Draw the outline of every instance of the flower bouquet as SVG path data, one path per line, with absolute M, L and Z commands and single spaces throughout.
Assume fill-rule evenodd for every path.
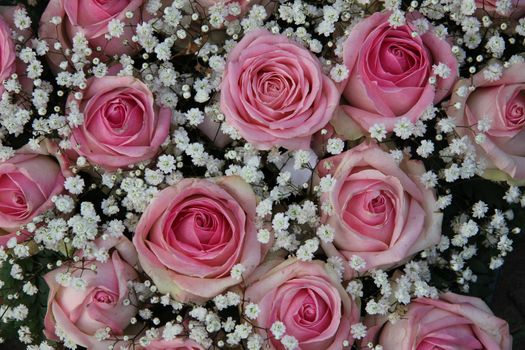
M 512 342 L 523 335 L 523 326 L 494 315 L 488 306 L 499 271 L 525 224 L 525 115 L 525 2 L 508 0 L 29 0 L 3 1 L 0 7 L 0 202 L 0 342 L 16 342 L 31 350 L 65 349 L 122 350 L 156 349 L 398 350 L 512 350 Z

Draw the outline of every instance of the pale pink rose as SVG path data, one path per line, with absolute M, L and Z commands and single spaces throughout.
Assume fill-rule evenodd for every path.
M 134 33 L 134 26 L 147 19 L 148 15 L 145 9 L 144 0 L 51 0 L 42 15 L 39 26 L 39 35 L 40 39 L 47 41 L 50 49 L 46 56 L 51 67 L 55 72 L 59 70 L 59 63 L 67 60 L 72 65 L 69 57 L 64 56 L 65 51 L 73 48 L 72 42 L 75 35 L 80 32 L 84 33 L 94 54 L 97 47 L 101 47 L 103 55 L 108 56 L 126 54 L 131 55 L 139 51 L 139 46 L 131 40 Z M 108 23 L 114 19 L 119 20 L 125 24 L 123 35 L 117 38 L 105 39 L 108 32 Z M 53 17 L 61 18 L 61 23 L 57 25 L 50 22 Z M 133 16 L 130 20 L 126 16 L 126 12 L 132 12 Z M 54 48 L 55 42 L 61 45 L 60 51 Z
M 414 300 L 409 304 L 407 313 L 394 323 L 388 322 L 386 317 L 365 317 L 365 323 L 368 327 L 367 337 L 361 341 L 363 349 L 369 341 L 382 346 L 384 350 L 431 350 L 450 349 L 473 350 L 512 350 L 512 340 L 507 322 L 495 316 L 481 299 L 450 293 L 444 293 L 437 299 L 420 298 Z
M 255 323 L 264 339 L 269 338 L 267 349 L 283 350 L 284 348 L 280 341 L 275 338 L 269 330 L 274 322 L 278 321 L 283 322 L 286 328 L 286 334 L 295 337 L 299 343 L 298 349 L 305 350 L 343 350 L 343 341 L 348 340 L 351 347 L 352 339 L 350 332 L 351 325 L 359 322 L 360 312 L 359 307 L 350 297 L 339 282 L 336 274 L 325 263 L 320 261 L 304 262 L 289 258 L 269 271 L 263 267 L 264 272 L 245 290 L 244 299 L 259 306 L 260 312 Z
M 86 157 L 90 161 L 109 170 L 123 167 L 153 158 L 159 150 L 160 145 L 168 138 L 172 112 L 169 108 L 156 106 L 152 93 L 144 83 L 133 77 L 107 76 L 102 78 L 89 78 L 81 101 L 76 101 L 72 92 L 68 99 L 68 105 L 73 102 L 77 103 L 79 111 L 83 113 L 84 121 L 82 125 L 72 130 L 71 142 L 79 154 Z
M 454 91 L 461 89 L 459 94 L 455 92 L 452 96 L 450 106 L 447 111 L 448 115 L 456 119 L 456 124 L 463 126 L 470 126 L 470 128 L 457 128 L 458 132 L 469 135 L 475 144 L 474 136 L 480 133 L 477 127 L 478 122 L 484 119 L 491 124 L 489 131 L 485 132 L 485 140 L 479 143 L 477 148 L 480 154 L 488 159 L 488 168 L 484 176 L 500 180 L 510 178 L 520 181 L 525 180 L 525 150 L 524 145 L 525 137 L 525 62 L 512 64 L 509 69 L 505 69 L 500 80 L 492 81 L 485 78 L 486 70 L 482 70 L 471 79 L 459 81 Z M 469 85 L 475 87 L 474 91 L 468 90 Z
M 427 108 L 440 101 L 448 94 L 458 75 L 458 65 L 448 42 L 437 37 L 430 28 L 426 33 L 413 37 L 414 29 L 411 25 L 411 21 L 420 17 L 414 14 L 407 18 L 407 24 L 396 28 L 390 27 L 388 20 L 390 12 L 378 12 L 358 23 L 351 31 L 343 46 L 344 63 L 350 72 L 343 93 L 348 105 L 343 107 L 348 115 L 366 131 L 377 122 L 383 124 L 388 131 L 392 131 L 396 123 L 403 117 L 415 123 Z M 450 70 L 450 77 L 443 79 L 438 77 L 435 85 L 430 84 L 429 79 L 435 76 L 432 65 L 446 64 Z
M 230 176 L 212 179 L 184 179 L 174 185 L 159 192 L 142 215 L 136 229 L 133 242 L 137 250 L 142 268 L 155 283 L 161 293 L 169 293 L 178 301 L 204 302 L 240 282 L 229 274 L 235 264 L 241 264 L 245 269 L 245 275 L 249 275 L 259 264 L 264 257 L 267 247 L 258 243 L 254 220 L 256 216 L 256 197 L 250 186 L 237 176 Z
M 15 10 L 15 6 L 1 6 L 0 9 L 0 76 L 0 97 L 5 90 L 5 89 L 2 83 L 4 80 L 9 79 L 12 74 L 16 72 L 16 52 L 14 42 L 12 38 L 12 30 L 7 22 L 10 18 L 4 18 L 4 15 L 13 15 L 11 9 Z
M 331 175 L 335 182 L 331 190 L 322 194 L 321 202 L 330 204 L 332 211 L 331 215 L 324 213 L 321 219 L 322 223 L 330 225 L 335 231 L 334 243 L 322 243 L 322 247 L 328 256 L 338 256 L 349 262 L 355 254 L 366 261 L 366 270 L 376 268 L 388 268 L 401 263 L 417 253 L 438 243 L 441 236 L 442 213 L 437 213 L 435 193 L 421 184 L 420 177 L 425 171 L 423 164 L 415 160 L 405 160 L 398 166 L 392 156 L 374 144 L 362 144 L 339 155 L 323 160 L 318 167 L 319 176 Z M 354 272 L 346 263 L 345 276 L 348 280 Z M 325 168 L 330 164 L 330 169 Z
M 497 0 L 475 0 L 476 6 L 479 10 L 480 16 L 488 15 L 495 18 L 508 17 L 515 19 L 519 19 L 525 15 L 525 2 L 522 0 L 511 0 L 511 7 L 507 13 L 503 13 L 497 12 Z
M 4 162 L 0 162 L 0 247 L 5 246 L 10 239 L 14 238 L 19 242 L 29 239 L 32 235 L 23 229 L 20 235 L 16 234 L 20 227 L 29 223 L 35 217 L 53 207 L 52 198 L 62 192 L 65 179 L 70 173 L 64 160 L 48 154 L 57 148 L 46 140 L 40 149 L 34 151 L 27 148 L 17 150 L 15 156 Z
M 242 137 L 260 149 L 269 149 L 274 146 L 280 146 L 290 149 L 308 149 L 313 135 L 327 124 L 339 102 L 340 95 L 334 83 L 322 73 L 320 61 L 303 47 L 293 42 L 284 35 L 275 35 L 263 29 L 248 32 L 229 54 L 221 89 L 221 109 L 226 118 L 226 122 L 237 129 Z
M 161 339 L 152 341 L 145 347 L 140 347 L 136 350 L 208 350 L 196 342 L 190 339 L 186 338 L 180 338 L 178 337 L 172 340 L 165 340 Z
M 110 336 L 121 336 L 129 324 L 130 320 L 137 312 L 136 301 L 134 297 L 134 292 L 129 290 L 128 283 L 138 278 L 138 274 L 134 267 L 137 263 L 136 253 L 132 244 L 127 238 L 123 237 L 119 240 L 113 239 L 104 241 L 100 240 L 96 242 L 98 248 L 108 249 L 109 255 L 108 261 L 103 263 L 96 260 L 92 260 L 64 265 L 46 274 L 44 278 L 50 289 L 48 299 L 47 311 L 44 322 L 45 327 L 44 332 L 49 339 L 56 340 L 64 336 L 76 344 L 92 350 L 108 350 L 108 343 L 98 341 L 95 334 L 101 329 L 110 328 Z M 68 271 L 73 279 L 80 277 L 87 283 L 85 289 L 80 289 L 73 286 L 63 286 L 57 282 L 59 275 Z M 124 299 L 129 299 L 133 302 L 125 306 Z M 96 265 L 96 271 L 92 271 L 88 266 Z

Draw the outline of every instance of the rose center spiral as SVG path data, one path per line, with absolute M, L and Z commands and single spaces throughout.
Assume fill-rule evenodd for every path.
M 507 104 L 506 115 L 506 122 L 508 127 L 522 127 L 525 123 L 525 91 L 521 90 L 514 94 Z

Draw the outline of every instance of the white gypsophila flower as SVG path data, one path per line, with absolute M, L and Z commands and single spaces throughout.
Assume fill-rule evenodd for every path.
M 278 340 L 282 338 L 286 331 L 286 327 L 284 323 L 280 321 L 276 321 L 271 325 L 270 330 L 274 337 Z
M 426 158 L 432 154 L 434 150 L 434 144 L 432 141 L 428 140 L 422 140 L 420 146 L 416 149 L 416 153 L 421 156 L 421 157 Z
M 433 188 L 437 185 L 438 181 L 438 176 L 432 171 L 427 171 L 420 176 L 420 179 L 421 183 L 426 187 L 424 188 Z
M 358 323 L 351 325 L 351 333 L 353 338 L 356 339 L 361 339 L 365 337 L 367 332 L 367 327 L 362 323 Z
M 73 194 L 77 194 L 77 195 L 82 193 L 85 184 L 83 179 L 78 175 L 70 177 L 67 177 L 64 183 L 64 188 Z
M 246 268 L 241 264 L 237 264 L 233 266 L 230 273 L 233 278 L 237 280 L 241 280 L 242 279 L 242 275 L 246 270 Z
M 407 119 L 405 118 L 401 118 L 395 125 L 393 130 L 396 135 L 397 136 L 404 140 L 408 139 L 413 133 L 414 129 L 414 125 Z
M 364 259 L 357 255 L 352 255 L 349 261 L 349 264 L 351 268 L 357 271 L 361 271 L 365 269 L 366 267 L 366 262 Z
M 28 16 L 27 11 L 24 7 L 17 7 L 14 13 L 14 23 L 17 29 L 23 30 L 28 29 L 31 25 L 31 18 Z
M 336 64 L 330 71 L 330 77 L 336 82 L 341 82 L 348 78 L 349 74 L 349 70 L 346 66 L 341 64 Z
M 330 243 L 334 240 L 335 236 L 335 230 L 329 225 L 325 224 L 318 227 L 316 231 L 316 235 L 325 243 Z
M 260 309 L 258 305 L 254 303 L 248 303 L 244 308 L 244 313 L 246 317 L 252 320 L 258 319 L 257 318 L 260 312 Z
M 448 78 L 451 74 L 452 72 L 450 68 L 445 64 L 441 62 L 437 65 L 434 65 L 432 66 L 434 74 L 435 74 L 441 78 L 444 79 Z
M 373 125 L 372 125 L 368 131 L 370 134 L 370 136 L 380 142 L 386 138 L 387 132 L 386 128 L 384 124 L 377 123 Z
M 333 155 L 335 155 L 340 154 L 343 150 L 345 145 L 344 141 L 338 138 L 330 138 L 327 142 L 327 147 L 326 145 L 327 152 Z
M 282 337 L 281 342 L 286 350 L 294 350 L 298 348 L 299 344 L 298 340 L 294 337 L 290 335 L 286 335 Z
M 503 73 L 503 67 L 498 63 L 493 63 L 488 66 L 484 71 L 483 69 L 483 74 L 484 78 L 491 82 L 496 81 L 500 79 Z
M 271 238 L 271 234 L 269 230 L 265 229 L 260 229 L 257 234 L 257 239 L 260 243 L 265 244 L 269 243 L 269 242 Z
M 363 295 L 363 285 L 361 281 L 359 280 L 353 280 L 348 283 L 346 290 L 352 297 L 353 299 L 357 299 L 362 297 Z
M 495 35 L 491 37 L 490 37 L 485 46 L 485 47 L 489 52 L 493 54 L 494 57 L 500 57 L 502 56 L 505 49 L 505 43 L 504 39 L 500 36 L 499 35 Z

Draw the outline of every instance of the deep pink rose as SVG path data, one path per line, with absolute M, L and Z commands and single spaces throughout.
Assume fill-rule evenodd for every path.
M 491 127 L 485 134 L 485 140 L 479 144 L 477 148 L 480 154 L 489 159 L 488 168 L 483 176 L 499 180 L 511 178 L 518 181 L 525 181 L 525 150 L 524 145 L 525 137 L 525 62 L 520 62 L 512 65 L 508 69 L 504 69 L 501 79 L 495 81 L 491 81 L 485 78 L 485 70 L 480 71 L 471 79 L 461 81 L 456 85 L 447 114 L 457 119 L 456 124 L 463 126 L 470 126 L 470 128 L 457 128 L 458 132 L 465 133 L 473 138 L 479 131 L 477 127 L 478 121 L 485 119 L 491 122 Z M 476 90 L 470 91 L 468 86 L 473 86 Z
M 259 315 L 254 322 L 257 326 L 267 330 L 260 331 L 264 339 L 269 338 L 269 346 L 264 349 L 284 350 L 280 341 L 275 338 L 269 330 L 274 322 L 278 321 L 283 322 L 286 328 L 286 334 L 295 337 L 299 343 L 298 349 L 305 350 L 342 350 L 344 340 L 348 340 L 350 345 L 354 342 L 350 333 L 351 325 L 359 322 L 360 313 L 359 308 L 340 284 L 334 271 L 321 261 L 303 262 L 293 259 L 288 259 L 262 275 L 245 290 L 244 300 L 258 304 L 260 311 Z
M 46 140 L 40 149 L 34 151 L 26 148 L 21 149 L 16 152 L 15 156 L 4 162 L 0 162 L 0 246 L 5 246 L 9 240 L 14 237 L 19 242 L 29 239 L 32 235 L 24 229 L 20 235 L 15 234 L 22 225 L 30 223 L 33 218 L 53 207 L 52 198 L 63 191 L 65 176 L 69 175 L 66 164 L 61 160 L 51 155 L 47 152 L 57 148 Z M 44 144 L 50 146 L 46 150 Z
M 417 15 L 407 17 L 408 24 L 395 28 L 390 26 L 388 20 L 390 13 L 378 12 L 358 23 L 352 30 L 344 45 L 344 63 L 350 72 L 343 94 L 348 104 L 344 109 L 349 116 L 366 131 L 376 123 L 384 124 L 388 131 L 392 131 L 396 123 L 403 117 L 413 122 L 417 121 L 426 109 L 447 96 L 458 75 L 457 61 L 451 51 L 451 46 L 446 41 L 439 38 L 429 29 L 426 33 L 413 37 L 414 30 L 410 24 Z M 434 77 L 432 65 L 445 64 L 450 68 L 450 77 L 443 79 L 438 77 L 435 86 L 429 82 L 429 78 Z
M 382 345 L 384 350 L 433 350 L 450 349 L 473 350 L 512 350 L 512 339 L 509 333 L 508 324 L 503 320 L 494 316 L 490 309 L 481 299 L 450 293 L 444 293 L 437 300 L 425 298 L 416 299 L 409 304 L 407 313 L 394 323 L 388 322 L 386 317 L 365 317 L 365 323 L 368 327 L 367 337 L 361 341 L 362 347 L 365 348 L 368 342 Z
M 65 265 L 43 276 L 50 289 L 49 293 L 47 311 L 44 322 L 45 326 L 44 334 L 52 341 L 64 337 L 76 344 L 92 350 L 107 350 L 109 343 L 98 341 L 95 335 L 97 331 L 109 327 L 110 335 L 117 336 L 123 335 L 124 330 L 129 324 L 130 320 L 137 312 L 136 302 L 133 292 L 128 289 L 128 282 L 138 279 L 138 274 L 134 267 L 137 263 L 136 253 L 130 241 L 123 237 L 119 240 L 98 241 L 96 246 L 109 250 L 109 259 L 104 263 L 94 260 Z M 73 286 L 63 286 L 57 282 L 59 274 L 70 272 L 72 278 L 81 277 L 86 283 L 86 288 L 78 289 Z M 133 303 L 126 305 L 122 302 L 126 299 L 131 299 Z M 97 266 L 96 271 L 90 270 L 89 266 L 93 264 Z
M 511 7 L 508 13 L 503 14 L 496 11 L 497 7 L 497 0 L 475 0 L 476 6 L 480 11 L 480 16 L 489 15 L 498 18 L 505 17 L 509 17 L 515 19 L 519 19 L 525 15 L 525 2 L 522 0 L 511 0 Z
M 320 221 L 331 226 L 335 231 L 334 243 L 321 243 L 326 255 L 339 257 L 349 261 L 354 254 L 366 260 L 366 269 L 391 267 L 404 261 L 417 253 L 438 243 L 441 236 L 442 213 L 437 213 L 435 194 L 432 190 L 424 188 L 420 181 L 420 177 L 425 171 L 423 163 L 413 160 L 405 160 L 398 166 L 390 154 L 382 150 L 375 144 L 368 145 L 364 143 L 339 155 L 323 160 L 318 167 L 318 171 L 321 176 L 331 174 L 335 182 L 331 190 L 322 194 L 321 201 L 330 205 L 333 211 L 331 215 L 324 213 Z M 353 271 L 348 266 L 344 274 L 347 279 L 352 276 Z M 331 165 L 330 170 L 325 167 Z
M 169 108 L 156 106 L 153 95 L 146 85 L 139 80 L 132 77 L 107 76 L 102 78 L 92 78 L 88 79 L 86 88 L 83 92 L 83 98 L 78 103 L 78 108 L 85 118 L 82 125 L 72 130 L 71 140 L 73 145 L 79 145 L 75 150 L 92 162 L 110 170 L 123 167 L 153 158 L 157 153 L 161 144 L 165 141 L 169 133 L 171 117 L 171 112 Z M 75 101 L 73 92 L 68 99 L 68 104 Z
M 159 192 L 142 215 L 136 229 L 133 242 L 137 249 L 142 268 L 153 280 L 161 293 L 170 293 L 176 300 L 183 301 L 203 302 L 217 295 L 240 282 L 229 275 L 235 264 L 241 264 L 246 269 L 244 274 L 249 275 L 259 264 L 263 258 L 267 249 L 257 241 L 255 223 L 256 197 L 250 186 L 237 176 L 229 176 L 212 179 L 184 179 L 178 183 Z
M 140 347 L 136 350 L 208 350 L 196 342 L 190 339 L 186 338 L 176 338 L 172 340 L 163 340 L 163 339 L 151 341 L 147 347 Z
M 242 137 L 260 149 L 269 149 L 274 146 L 280 146 L 290 149 L 308 149 L 312 135 L 324 127 L 330 119 L 338 104 L 340 95 L 334 83 L 322 73 L 319 60 L 303 47 L 293 42 L 283 35 L 274 35 L 263 29 L 249 32 L 229 54 L 221 89 L 221 109 L 225 116 L 227 122 L 238 130 Z
M 64 56 L 64 51 L 72 49 L 72 41 L 76 33 L 83 32 L 94 53 L 97 47 L 101 47 L 103 54 L 108 56 L 126 54 L 131 55 L 139 51 L 139 46 L 131 40 L 134 33 L 134 25 L 145 20 L 147 16 L 143 0 L 51 0 L 42 15 L 39 26 L 39 38 L 48 41 L 50 50 L 47 55 L 48 61 L 51 67 L 55 72 L 59 70 L 59 64 L 67 59 L 71 65 L 70 57 Z M 108 24 L 113 18 L 125 23 L 124 32 L 120 37 L 108 40 L 104 37 L 108 32 Z M 58 17 L 62 20 L 58 26 L 50 22 L 53 17 Z M 135 15 L 130 19 L 126 19 L 126 12 L 131 12 Z M 57 50 L 53 47 L 57 42 L 61 44 L 61 49 Z
M 12 37 L 12 30 L 2 15 L 10 15 L 14 14 L 10 10 L 16 7 L 8 7 L 2 6 L 0 9 L 0 30 L 0 98 L 3 93 L 5 89 L 2 83 L 4 80 L 9 79 L 12 74 L 15 73 L 16 67 L 16 52 L 14 43 Z

